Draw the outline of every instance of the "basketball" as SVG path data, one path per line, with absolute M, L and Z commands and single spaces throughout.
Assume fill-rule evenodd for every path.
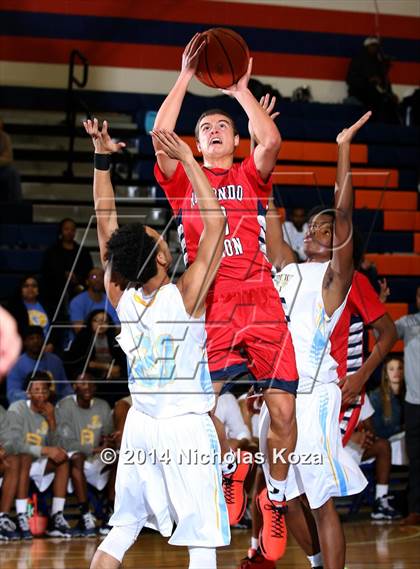
M 196 73 L 197 78 L 207 86 L 215 88 L 226 88 L 236 83 L 247 71 L 249 60 L 249 52 L 248 47 L 242 37 L 231 29 L 223 28 L 214 28 L 205 31 L 202 35 L 206 43 L 200 55 Z

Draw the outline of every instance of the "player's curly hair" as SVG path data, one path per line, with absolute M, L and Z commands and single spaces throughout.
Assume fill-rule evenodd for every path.
M 322 215 L 326 215 L 332 218 L 333 223 L 334 222 L 336 217 L 334 208 L 333 206 L 323 205 L 317 205 L 312 208 L 307 215 L 307 218 L 308 222 L 314 218 L 322 214 Z
M 157 275 L 157 265 L 156 258 L 158 250 L 156 240 L 145 232 L 145 227 L 139 223 L 134 223 L 125 225 L 114 231 L 107 243 L 107 260 L 111 262 L 113 271 L 132 284 L 137 287 L 141 286 L 152 278 Z

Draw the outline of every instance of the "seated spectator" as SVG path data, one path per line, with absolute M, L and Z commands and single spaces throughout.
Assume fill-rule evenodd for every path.
M 24 277 L 21 282 L 19 288 L 14 296 L 8 304 L 9 311 L 13 315 L 17 322 L 19 332 L 22 336 L 28 326 L 39 326 L 43 329 L 44 337 L 47 337 L 54 314 L 54 307 L 51 307 L 45 300 L 40 297 L 39 282 L 35 276 L 30 275 Z M 54 351 L 54 345 L 60 346 L 60 335 L 58 329 L 53 329 L 50 333 L 45 350 L 49 352 Z
M 302 261 L 306 260 L 306 256 L 303 251 L 303 242 L 305 234 L 308 229 L 308 225 L 306 222 L 306 217 L 304 208 L 293 208 L 290 215 L 290 220 L 283 222 L 283 233 L 284 239 L 295 252 L 298 256 L 298 260 Z
M 375 459 L 375 473 L 376 477 L 375 500 L 371 518 L 375 520 L 395 520 L 402 516 L 392 505 L 393 496 L 389 494 L 389 485 L 391 466 L 391 447 L 389 441 L 385 439 L 377 437 L 373 426 L 372 417 L 375 412 L 370 402 L 369 398 L 366 393 L 364 402 L 362 406 L 357 427 L 345 448 L 353 457 L 358 463 L 372 459 Z
M 4 130 L 4 124 L 2 119 L 0 117 L 0 201 L 7 202 L 17 202 L 22 200 L 22 192 L 19 174 L 13 164 L 13 151 L 10 137 Z
M 75 241 L 76 229 L 76 224 L 71 218 L 67 218 L 60 221 L 58 239 L 56 243 L 46 251 L 43 264 L 42 275 L 43 287 L 47 297 L 55 306 L 59 302 L 64 291 L 70 275 L 70 280 L 66 298 L 69 299 L 83 290 L 89 272 L 93 266 L 92 258 L 88 250 Z
M 73 298 L 69 306 L 70 317 L 75 333 L 79 332 L 82 328 L 84 323 L 87 319 L 89 314 L 94 310 L 104 310 L 109 314 L 113 323 L 118 325 L 119 321 L 115 310 L 106 297 L 104 285 L 104 272 L 102 268 L 94 268 L 90 270 L 86 283 L 87 289 Z
M 392 90 L 389 74 L 391 59 L 383 53 L 379 39 L 375 37 L 367 37 L 364 42 L 362 51 L 351 60 L 346 79 L 348 87 L 348 95 L 355 98 L 367 108 L 373 111 L 373 115 L 378 121 L 389 122 L 399 122 L 397 110 L 398 101 Z
M 227 440 L 230 449 L 234 451 L 238 449 L 248 448 L 251 440 L 251 434 L 243 418 L 239 404 L 235 396 L 230 393 L 224 393 L 218 397 L 215 411 L 215 415 L 223 424 L 225 428 Z
M 51 384 L 51 390 L 55 399 L 60 399 L 73 392 L 72 388 L 67 378 L 62 361 L 57 355 L 51 353 L 45 352 L 41 354 L 44 342 L 44 336 L 43 329 L 39 326 L 29 326 L 26 330 L 23 337 L 24 352 L 18 359 L 15 364 L 10 370 L 6 380 L 7 399 L 10 404 L 21 399 L 27 400 L 27 394 L 25 390 L 27 377 L 32 374 L 34 370 L 47 372 L 50 378 Z
M 0 507 L 0 541 L 7 541 L 19 538 L 19 534 L 16 530 L 16 525 L 12 520 L 10 514 L 14 499 L 16 495 L 20 463 L 20 457 L 14 453 L 14 449 L 7 437 L 7 411 L 0 405 L 0 481 L 2 477 Z
M 53 481 L 53 496 L 51 513 L 47 533 L 51 537 L 72 537 L 72 532 L 63 515 L 69 475 L 69 465 L 67 453 L 59 446 L 56 428 L 56 419 L 54 406 L 49 402 L 50 396 L 50 378 L 46 372 L 37 372 L 33 378 L 29 377 L 27 387 L 28 401 L 18 401 L 12 404 L 7 411 L 8 431 L 8 437 L 15 450 L 20 456 L 20 461 L 16 501 L 17 524 L 22 539 L 29 540 L 33 538 L 29 525 L 27 509 L 30 479 L 34 482 L 40 492 L 45 492 Z
M 404 340 L 405 383 L 406 389 L 404 411 L 407 453 L 409 461 L 409 482 L 408 501 L 409 515 L 403 521 L 403 525 L 420 525 L 420 479 L 419 475 L 420 469 L 420 367 L 419 363 L 420 345 L 420 285 L 416 291 L 416 312 L 402 317 L 395 322 L 398 337 Z
M 110 471 L 101 459 L 100 454 L 103 449 L 112 446 L 112 434 L 114 429 L 111 409 L 107 401 L 94 397 L 95 391 L 95 384 L 92 374 L 86 373 L 77 377 L 74 383 L 75 395 L 68 396 L 57 404 L 57 417 L 60 442 L 69 454 L 71 465 L 71 480 L 79 504 L 80 516 L 75 532 L 77 536 L 92 537 L 96 536 L 96 520 L 89 507 L 87 491 L 87 482 L 101 492 L 107 485 L 110 478 Z M 108 486 L 108 500 L 105 506 L 107 517 L 103 523 L 103 529 L 106 534 L 108 515 L 112 510 L 112 503 L 109 498 L 113 493 L 112 485 Z
M 376 436 L 387 439 L 403 430 L 403 407 L 404 385 L 404 375 L 403 362 L 401 358 L 394 356 L 388 356 L 382 367 L 381 385 L 368 395 L 375 411 L 375 413 L 372 418 Z
M 65 365 L 69 376 L 73 377 L 85 369 L 91 373 L 98 382 L 99 389 L 98 394 L 103 396 L 111 405 L 123 395 L 128 394 L 127 379 L 127 367 L 125 355 L 116 341 L 116 329 L 111 324 L 109 314 L 101 309 L 92 311 L 88 316 L 85 325 L 75 338 L 69 351 L 65 353 Z

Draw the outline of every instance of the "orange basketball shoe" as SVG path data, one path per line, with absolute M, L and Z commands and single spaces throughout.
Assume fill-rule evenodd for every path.
M 259 543 L 263 556 L 270 561 L 276 561 L 284 555 L 286 549 L 287 539 L 287 530 L 284 515 L 286 511 L 286 507 L 285 502 L 273 501 L 269 499 L 267 490 L 265 487 L 257 497 L 257 506 L 262 516 L 263 522 L 259 537 Z
M 253 469 L 254 465 L 252 453 L 240 450 L 236 468 L 231 474 L 223 474 L 222 481 L 222 485 L 225 499 L 228 511 L 230 525 L 236 525 L 241 519 L 245 513 L 247 502 L 247 497 L 244 486 L 245 481 L 247 477 Z
M 267 560 L 261 553 L 260 551 L 252 548 L 248 550 L 247 556 L 241 562 L 238 569 L 253 569 L 254 567 L 260 569 L 276 569 L 275 562 Z

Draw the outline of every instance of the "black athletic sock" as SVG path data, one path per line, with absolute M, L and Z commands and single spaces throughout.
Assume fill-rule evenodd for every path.
M 87 502 L 83 502 L 79 504 L 79 508 L 81 515 L 83 515 L 89 512 L 89 503 Z

